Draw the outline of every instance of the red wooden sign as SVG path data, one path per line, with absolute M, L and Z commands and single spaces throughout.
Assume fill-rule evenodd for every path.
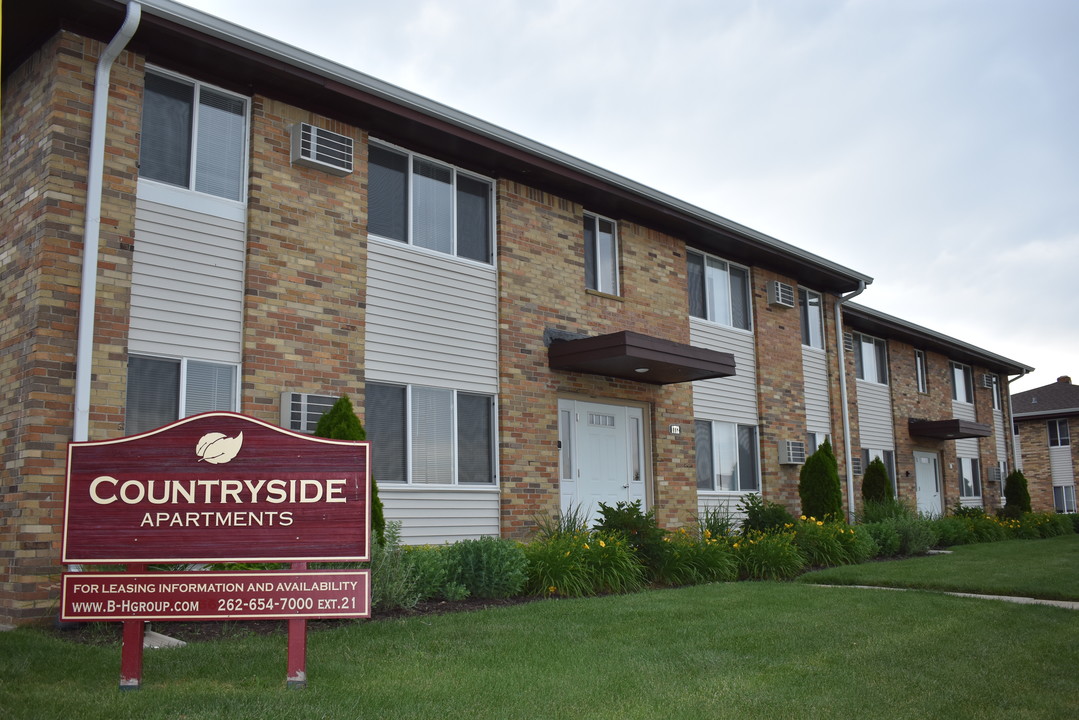
M 368 468 L 370 449 L 368 443 L 322 439 L 303 435 L 236 413 L 214 412 L 188 417 L 148 433 L 112 440 L 70 443 L 63 544 L 63 563 L 74 563 L 349 561 L 368 561 L 370 528 Z
M 340 570 L 240 572 L 197 571 L 193 572 L 123 573 L 67 573 L 63 575 L 61 620 L 68 621 L 127 620 L 228 620 L 320 618 L 369 618 L 370 571 L 366 569 Z

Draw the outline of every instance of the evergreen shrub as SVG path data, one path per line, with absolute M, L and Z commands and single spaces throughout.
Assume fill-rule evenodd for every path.
M 1007 517 L 1018 518 L 1024 513 L 1030 513 L 1032 509 L 1027 480 L 1021 470 L 1015 470 L 1007 476 L 1004 491 L 1005 503 L 1004 512 Z
M 666 531 L 659 527 L 653 509 L 643 512 L 640 500 L 629 503 L 620 501 L 613 507 L 601 502 L 599 506 L 599 518 L 594 525 L 595 530 L 611 532 L 621 535 L 634 550 L 639 560 L 650 576 L 654 577 L 661 566 L 665 563 L 663 541 Z
M 835 458 L 829 440 L 825 441 L 807 460 L 800 470 L 799 491 L 803 514 L 825 520 L 842 518 L 842 490 Z
M 485 537 L 459 541 L 445 548 L 445 558 L 447 565 L 447 583 L 462 586 L 468 590 L 470 596 L 480 598 L 509 598 L 520 593 L 528 578 L 528 560 L 521 545 L 513 541 L 494 537 Z
M 340 440 L 361 441 L 366 440 L 366 433 L 354 410 L 353 405 L 347 395 L 343 395 L 333 406 L 320 417 L 313 434 L 317 437 Z M 381 544 L 385 542 L 386 525 L 382 503 L 379 498 L 376 484 L 373 476 L 370 480 L 371 486 L 371 523 L 376 543 Z
M 744 497 L 739 505 L 739 509 L 745 516 L 742 525 L 742 535 L 754 532 L 768 532 L 779 531 L 794 524 L 794 518 L 783 505 L 773 502 L 765 502 L 759 494 L 751 494 Z
M 864 503 L 882 503 L 893 498 L 891 481 L 886 467 L 880 457 L 875 457 L 868 465 L 864 472 L 862 482 L 862 495 Z

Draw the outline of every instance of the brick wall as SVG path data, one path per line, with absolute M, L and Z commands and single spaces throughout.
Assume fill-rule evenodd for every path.
M 498 186 L 500 293 L 500 466 L 503 535 L 525 537 L 533 530 L 533 517 L 556 514 L 560 507 L 557 437 L 557 403 L 559 396 L 605 402 L 646 404 L 652 435 L 651 478 L 653 503 L 660 521 L 670 528 L 688 521 L 696 514 L 692 398 L 689 384 L 658 386 L 579 373 L 553 372 L 548 367 L 544 334 L 547 329 L 591 335 L 630 330 L 684 343 L 689 341 L 684 243 L 628 222 L 618 222 L 621 295 L 614 297 L 587 291 L 584 284 L 583 206 L 517 183 L 501 181 Z M 671 424 L 679 424 L 684 432 L 674 436 L 667 431 Z
M 337 396 L 349 394 L 361 418 L 363 405 L 364 311 L 366 299 L 366 140 L 360 130 L 258 95 L 252 99 L 252 119 L 244 315 L 242 412 L 276 423 L 280 416 L 280 397 L 283 390 Z M 355 171 L 344 178 L 290 164 L 290 126 L 296 122 L 305 122 L 354 138 L 356 145 Z
M 87 167 L 95 65 L 103 44 L 61 32 L 9 76 L 4 85 L 2 184 L 0 188 L 0 275 L 5 285 L 0 318 L 0 366 L 7 385 L 0 401 L 3 465 L 0 548 L 0 623 L 25 621 L 51 612 L 55 608 L 54 586 L 57 581 L 66 444 L 71 438 L 74 408 L 75 349 L 78 315 Z M 121 54 L 112 70 L 103 192 L 90 438 L 115 435 L 122 420 L 122 378 L 125 372 L 126 318 L 133 230 L 133 204 L 142 61 L 128 52 Z

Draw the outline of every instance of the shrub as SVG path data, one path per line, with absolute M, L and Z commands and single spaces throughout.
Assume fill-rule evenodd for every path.
M 744 497 L 739 506 L 740 511 L 745 515 L 742 525 L 742 531 L 743 535 L 754 532 L 771 532 L 783 529 L 794 522 L 794 518 L 783 505 L 773 502 L 765 502 L 759 494 L 751 494 Z
M 657 565 L 652 576 L 656 582 L 673 586 L 732 580 L 737 578 L 737 564 L 730 546 L 725 539 L 714 538 L 707 529 L 702 537 L 698 537 L 682 528 L 664 536 Z
M 1028 487 L 1028 482 L 1021 470 L 1015 470 L 1006 477 L 1004 492 L 1006 503 L 1004 510 L 1006 515 L 1010 517 L 1018 517 L 1025 513 L 1031 513 L 1031 500 Z
M 548 515 L 534 518 L 537 528 L 537 536 L 543 538 L 565 534 L 576 535 L 587 530 L 587 516 L 580 506 L 575 506 L 565 511 L 561 511 L 553 516 Z
M 366 439 L 366 433 L 355 412 L 352 404 L 347 395 L 343 395 L 333 406 L 320 417 L 313 434 L 317 437 L 342 440 L 361 441 Z M 370 480 L 371 488 L 371 525 L 376 543 L 381 544 L 385 542 L 386 525 L 383 507 L 378 495 L 377 486 L 372 476 Z
M 527 592 L 532 595 L 578 597 L 593 594 L 594 589 L 585 566 L 581 551 L 583 532 L 580 536 L 562 533 L 538 538 L 524 547 L 524 551 L 528 564 Z
M 794 544 L 805 558 L 807 566 L 828 567 L 844 564 L 846 557 L 843 546 L 838 538 L 841 527 L 836 523 L 826 523 L 813 517 L 804 518 L 793 525 L 794 535 Z
M 615 593 L 634 592 L 643 588 L 645 584 L 644 569 L 637 557 L 633 548 L 620 534 L 604 531 L 597 531 L 585 535 L 586 541 L 582 547 L 584 568 L 594 593 Z
M 408 609 L 414 607 L 420 599 L 414 567 L 406 558 L 404 550 L 400 545 L 400 522 L 387 523 L 383 542 L 374 544 L 371 550 L 371 608 L 393 609 L 398 608 Z
M 1079 533 L 1079 513 L 1072 513 L 1068 514 L 1062 515 L 1062 517 L 1067 518 L 1072 524 L 1073 528 L 1073 532 Z
M 933 526 L 938 535 L 937 544 L 944 547 L 969 544 L 977 541 L 970 525 L 964 518 L 953 516 L 943 516 L 933 520 Z
M 465 600 L 469 595 L 469 589 L 458 582 L 452 581 L 449 577 L 448 557 L 444 546 L 413 546 L 405 548 L 406 559 L 413 567 L 416 580 L 416 588 L 420 600 L 429 599 L 442 599 L 454 601 Z
M 829 440 L 825 441 L 807 460 L 800 470 L 799 491 L 803 514 L 823 519 L 839 519 L 842 515 L 842 489 L 834 456 Z
M 451 584 L 459 584 L 466 588 L 472 597 L 485 598 L 506 598 L 519 594 L 528 578 L 527 568 L 528 560 L 522 547 L 514 541 L 491 537 L 485 537 L 480 539 L 459 541 L 446 548 L 447 582 Z
M 725 507 L 711 506 L 705 508 L 704 512 L 696 517 L 698 533 L 701 538 L 709 537 L 713 538 L 730 537 L 737 534 L 738 522 Z
M 1021 537 L 1033 539 L 1053 537 L 1073 532 L 1072 524 L 1067 517 L 1053 513 L 1025 513 L 1019 520 Z
M 643 513 L 640 500 L 631 503 L 617 502 L 614 508 L 601 502 L 598 507 L 600 516 L 593 529 L 620 534 L 634 550 L 638 559 L 653 578 L 661 565 L 665 563 L 663 556 L 665 552 L 662 544 L 666 531 L 659 527 L 653 509 Z
M 924 555 L 937 543 L 937 534 L 930 520 L 919 518 L 894 518 L 889 521 L 893 523 L 900 539 L 899 555 L 904 556 Z
M 877 501 L 866 500 L 860 513 L 861 523 L 875 523 L 893 517 L 903 517 L 912 518 L 917 517 L 917 512 L 903 501 L 892 497 Z
M 877 556 L 885 558 L 898 556 L 901 545 L 901 539 L 894 518 L 890 517 L 879 521 L 862 525 L 860 529 L 870 536 L 877 548 Z
M 863 475 L 862 486 L 862 496 L 865 504 L 874 503 L 882 503 L 893 498 L 891 483 L 886 466 L 878 456 L 869 463 Z
M 842 546 L 846 564 L 856 564 L 864 562 L 877 556 L 879 552 L 878 545 L 872 534 L 868 532 L 859 526 L 845 526 L 842 532 L 838 533 L 838 538 Z
M 806 564 L 805 558 L 794 544 L 792 533 L 769 533 L 751 532 L 732 545 L 737 558 L 740 576 L 746 579 L 763 580 L 784 580 L 794 577 L 800 573 Z

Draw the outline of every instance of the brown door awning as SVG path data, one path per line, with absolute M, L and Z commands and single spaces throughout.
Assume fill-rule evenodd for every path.
M 568 340 L 555 340 L 548 348 L 549 367 L 555 370 L 579 372 L 608 376 L 654 384 L 670 384 L 735 375 L 735 361 L 732 354 L 692 346 L 629 331 L 622 331 L 599 336 Z
M 924 437 L 949 440 L 971 438 L 987 437 L 991 435 L 991 427 L 981 423 L 956 418 L 934 421 L 912 418 L 908 419 L 908 432 L 913 437 Z

